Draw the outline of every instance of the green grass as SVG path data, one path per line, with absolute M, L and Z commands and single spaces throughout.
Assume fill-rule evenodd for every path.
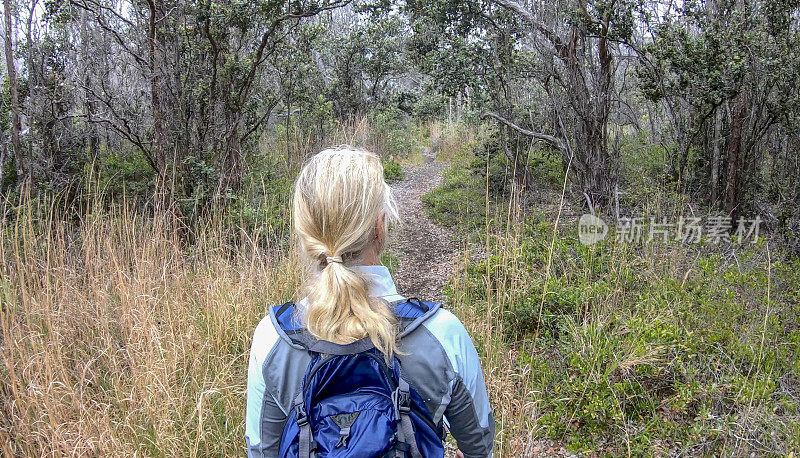
M 527 381 L 528 401 L 536 404 L 540 415 L 533 427 L 577 451 L 648 454 L 653 450 L 729 454 L 743 450 L 783 454 L 800 446 L 800 380 L 800 338 L 797 301 L 799 261 L 769 264 L 764 244 L 738 252 L 739 263 L 704 248 L 695 253 L 679 246 L 640 250 L 605 243 L 590 249 L 577 243 L 575 230 L 559 234 L 555 246 L 552 277 L 545 277 L 550 229 L 546 222 L 526 222 L 513 240 L 493 239 L 488 258 L 466 262 L 463 278 L 456 282 L 460 291 L 450 299 L 458 309 L 485 317 L 488 302 L 501 311 L 499 320 L 494 326 L 504 338 L 488 351 L 520 350 L 516 364 L 529 367 L 535 376 Z
M 393 254 L 388 251 L 384 251 L 380 257 L 380 261 L 382 265 L 387 267 L 391 275 L 394 275 L 400 263 L 401 259 L 397 255 Z

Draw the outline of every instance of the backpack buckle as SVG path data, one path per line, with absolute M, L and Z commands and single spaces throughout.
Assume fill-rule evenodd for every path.
M 409 414 L 411 405 L 411 400 L 410 393 L 406 391 L 405 392 L 401 391 L 399 397 L 399 410 L 401 414 Z
M 302 404 L 298 406 L 296 416 L 297 426 L 302 427 L 308 425 L 309 423 L 308 417 L 304 408 Z
M 399 414 L 404 415 L 409 413 L 411 409 L 411 397 L 409 391 L 398 388 L 392 393 L 392 400 Z

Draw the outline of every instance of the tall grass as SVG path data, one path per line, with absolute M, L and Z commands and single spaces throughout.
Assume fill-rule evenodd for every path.
M 365 117 L 335 126 L 322 138 L 302 134 L 294 123 L 264 138 L 258 156 L 253 158 L 243 193 L 190 230 L 174 219 L 174 212 L 135 205 L 124 198 L 90 190 L 72 202 L 82 202 L 77 209 L 58 196 L 47 201 L 28 198 L 19 203 L 0 202 L 0 452 L 7 456 L 111 455 L 116 456 L 243 456 L 247 363 L 252 332 L 269 307 L 293 297 L 296 285 L 296 265 L 287 252 L 289 182 L 306 157 L 322 147 L 349 143 L 384 154 L 386 132 Z M 417 147 L 399 159 L 407 160 L 420 154 Z
M 244 454 L 243 427 L 248 346 L 253 329 L 269 305 L 290 297 L 294 289 L 293 263 L 279 251 L 270 251 L 269 244 L 243 236 L 235 247 L 220 225 L 210 224 L 196 235 L 196 243 L 187 248 L 165 212 L 151 218 L 134 213 L 126 203 L 108 210 L 87 211 L 75 223 L 56 205 L 31 201 L 15 208 L 5 207 L 0 225 L 0 362 L 0 448 L 6 456 L 76 455 L 153 456 L 234 456 Z

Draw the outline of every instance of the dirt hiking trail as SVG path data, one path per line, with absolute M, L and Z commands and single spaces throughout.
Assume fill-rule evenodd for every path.
M 421 199 L 423 195 L 439 185 L 443 180 L 443 173 L 450 165 L 436 160 L 439 138 L 433 138 L 429 147 L 423 150 L 423 164 L 403 166 L 404 178 L 391 185 L 399 210 L 401 223 L 391 236 L 389 242 L 389 251 L 400 258 L 394 277 L 399 294 L 428 301 L 445 302 L 443 290 L 453 269 L 455 257 L 462 253 L 464 248 L 453 230 L 436 224 L 427 214 Z M 576 457 L 563 447 L 547 439 L 530 438 L 525 447 L 524 457 Z M 455 458 L 455 450 L 448 443 L 446 458 Z
M 400 294 L 428 301 L 442 302 L 444 298 L 442 291 L 452 270 L 454 256 L 459 251 L 452 231 L 436 224 L 426 214 L 421 197 L 441 183 L 443 179 L 443 172 L 449 164 L 436 161 L 436 146 L 438 142 L 435 138 L 423 152 L 424 163 L 403 168 L 405 178 L 391 185 L 399 210 L 401 223 L 391 238 L 389 250 L 401 259 L 394 277 Z

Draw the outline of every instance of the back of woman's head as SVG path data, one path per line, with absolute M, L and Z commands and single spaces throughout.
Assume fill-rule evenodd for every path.
M 305 264 L 304 291 L 309 302 L 303 311 L 304 326 L 317 338 L 338 343 L 348 343 L 366 337 L 370 338 L 375 347 L 388 356 L 395 352 L 395 319 L 385 300 L 370 295 L 369 277 L 352 267 L 361 264 L 366 250 L 375 248 L 377 238 L 384 240 L 387 225 L 397 220 L 397 213 L 390 189 L 383 179 L 383 169 L 379 156 L 347 146 L 323 151 L 312 157 L 302 169 L 295 183 L 293 207 L 293 226 L 301 257 Z

